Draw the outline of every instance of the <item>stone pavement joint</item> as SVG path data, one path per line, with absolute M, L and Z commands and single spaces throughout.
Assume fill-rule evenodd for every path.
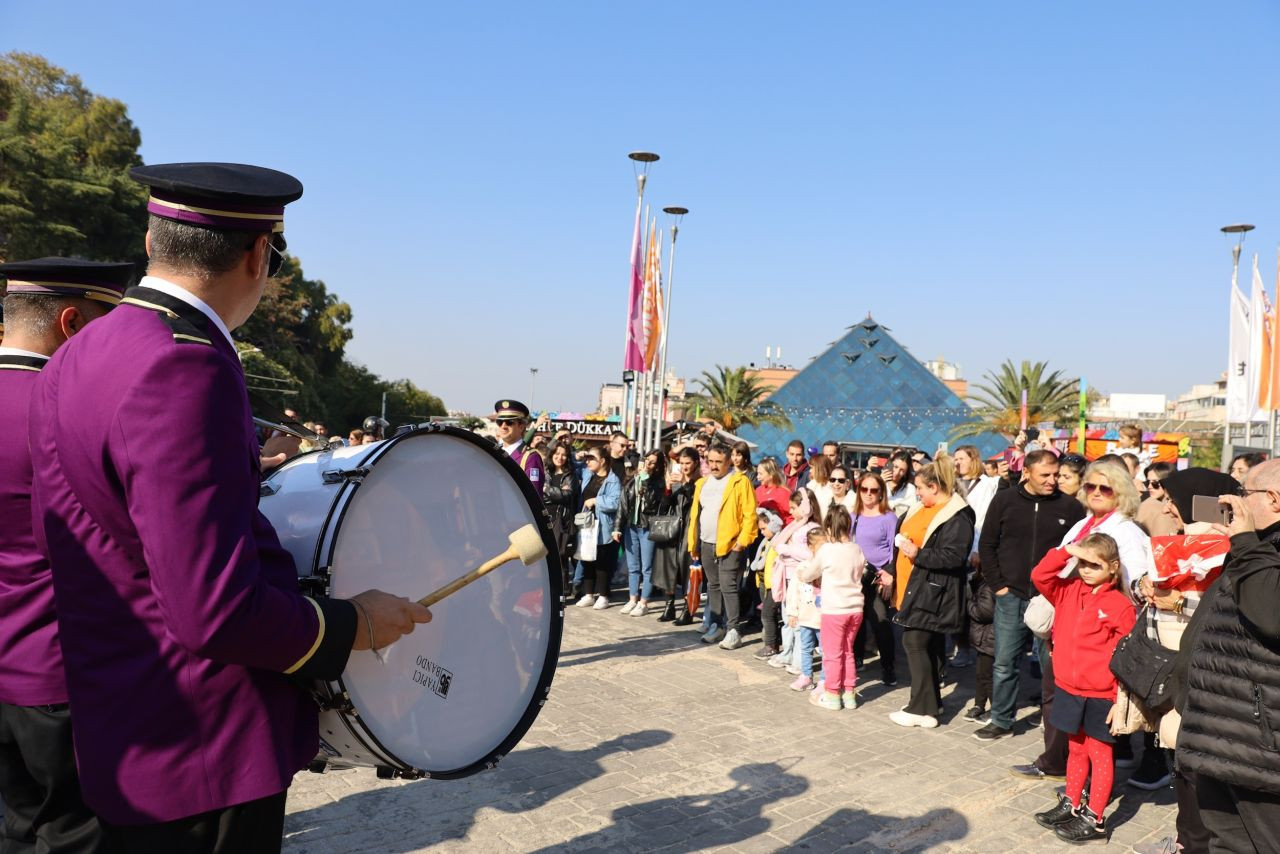
M 1009 765 L 1029 761 L 1042 750 L 1041 729 L 1025 722 L 1034 710 L 1025 710 L 1014 736 L 987 745 L 970 737 L 974 727 L 959 716 L 972 698 L 972 667 L 955 672 L 961 682 L 944 690 L 944 725 L 933 731 L 897 728 L 886 716 L 907 701 L 905 662 L 898 688 L 883 687 L 874 660 L 860 676 L 861 707 L 839 712 L 820 711 L 786 686 L 794 678 L 753 659 L 760 636 L 748 635 L 745 647 L 731 652 L 698 643 L 694 629 L 618 613 L 569 607 L 559 668 L 546 706 L 523 742 L 495 770 L 458 781 L 383 781 L 367 769 L 298 774 L 289 795 L 284 850 L 293 854 L 444 851 L 778 851 L 1008 852 L 1074 850 L 1035 823 L 1030 813 L 1051 806 L 1061 784 L 1020 780 L 1007 773 Z M 1121 771 L 1109 814 L 1113 852 L 1173 834 L 1176 808 L 1171 788 L 1150 794 L 1123 786 Z

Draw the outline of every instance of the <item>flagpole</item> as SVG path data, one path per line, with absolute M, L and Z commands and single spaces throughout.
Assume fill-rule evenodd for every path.
M 1226 235 L 1239 234 L 1238 241 L 1232 248 L 1232 300 L 1238 288 L 1238 268 L 1245 235 L 1256 227 L 1251 224 L 1235 224 L 1222 227 L 1220 230 Z M 1228 405 L 1224 411 L 1224 468 L 1226 461 L 1225 456 L 1227 448 L 1232 445 L 1231 436 L 1230 403 L 1230 395 L 1228 395 Z M 1236 366 L 1229 361 L 1228 370 L 1228 388 L 1231 384 L 1230 377 Z M 1248 442 L 1249 422 L 1245 421 L 1246 445 Z
M 635 295 L 631 291 L 634 286 L 636 266 L 639 262 L 636 245 L 648 169 L 650 164 L 661 159 L 657 153 L 643 151 L 633 151 L 627 155 L 635 164 L 639 164 L 635 177 L 637 186 L 636 225 L 632 243 L 632 284 L 629 288 L 629 294 L 624 341 L 624 376 L 627 371 L 631 370 L 630 361 L 632 342 L 633 300 Z M 633 426 L 638 402 L 638 396 L 631 394 L 631 388 L 624 379 L 624 410 L 621 427 L 628 436 L 634 438 L 635 434 Z
M 671 298 L 674 281 L 674 266 L 679 225 L 684 215 L 688 214 L 688 208 L 672 206 L 663 208 L 665 213 L 672 217 L 671 230 L 671 252 L 669 260 L 666 294 L 664 300 L 664 312 L 665 316 L 660 341 L 659 369 L 658 373 L 662 389 L 661 406 L 662 414 L 665 415 L 665 379 L 667 371 L 667 356 L 671 311 Z

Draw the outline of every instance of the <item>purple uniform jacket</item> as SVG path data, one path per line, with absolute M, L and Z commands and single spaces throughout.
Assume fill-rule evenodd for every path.
M 545 465 L 540 454 L 529 449 L 525 444 L 521 443 L 511 455 L 513 460 L 521 467 L 539 496 L 543 495 L 545 483 Z
M 53 582 L 46 559 L 37 546 L 31 522 L 32 463 L 28 447 L 28 406 L 32 388 L 46 360 L 17 354 L 0 354 L 0 541 L 0 703 L 27 706 L 67 703 L 67 692 L 55 615 Z
M 337 677 L 345 666 L 357 622 L 350 602 L 310 600 L 299 595 L 294 563 L 257 507 L 260 483 L 258 454 L 241 367 L 230 343 L 204 315 L 182 301 L 152 289 L 132 288 L 121 305 L 66 343 L 38 376 L 31 403 L 35 524 L 52 566 L 77 757 L 85 800 L 104 820 L 123 825 L 168 821 L 280 793 L 318 751 L 317 706 L 293 679 Z

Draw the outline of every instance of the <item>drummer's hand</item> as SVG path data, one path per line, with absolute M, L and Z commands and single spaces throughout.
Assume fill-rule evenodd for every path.
M 284 463 L 288 457 L 284 453 L 280 453 L 273 456 L 260 456 L 260 470 L 265 473 Z
M 366 613 L 372 624 L 372 635 L 374 647 L 378 649 L 384 648 L 415 629 L 415 624 L 430 622 L 433 616 L 428 608 L 406 598 L 395 596 L 379 590 L 368 590 L 351 598 L 363 607 L 357 607 L 358 622 L 356 634 L 352 648 L 357 651 L 370 649 L 370 631 L 365 619 Z

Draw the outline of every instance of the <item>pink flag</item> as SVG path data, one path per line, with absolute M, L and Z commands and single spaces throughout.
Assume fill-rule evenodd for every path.
M 644 279 L 641 255 L 641 211 L 638 203 L 631 256 L 631 275 L 629 296 L 626 341 L 624 356 L 624 370 L 633 371 L 644 371 L 644 362 L 641 342 L 643 338 L 643 320 L 642 311 Z

